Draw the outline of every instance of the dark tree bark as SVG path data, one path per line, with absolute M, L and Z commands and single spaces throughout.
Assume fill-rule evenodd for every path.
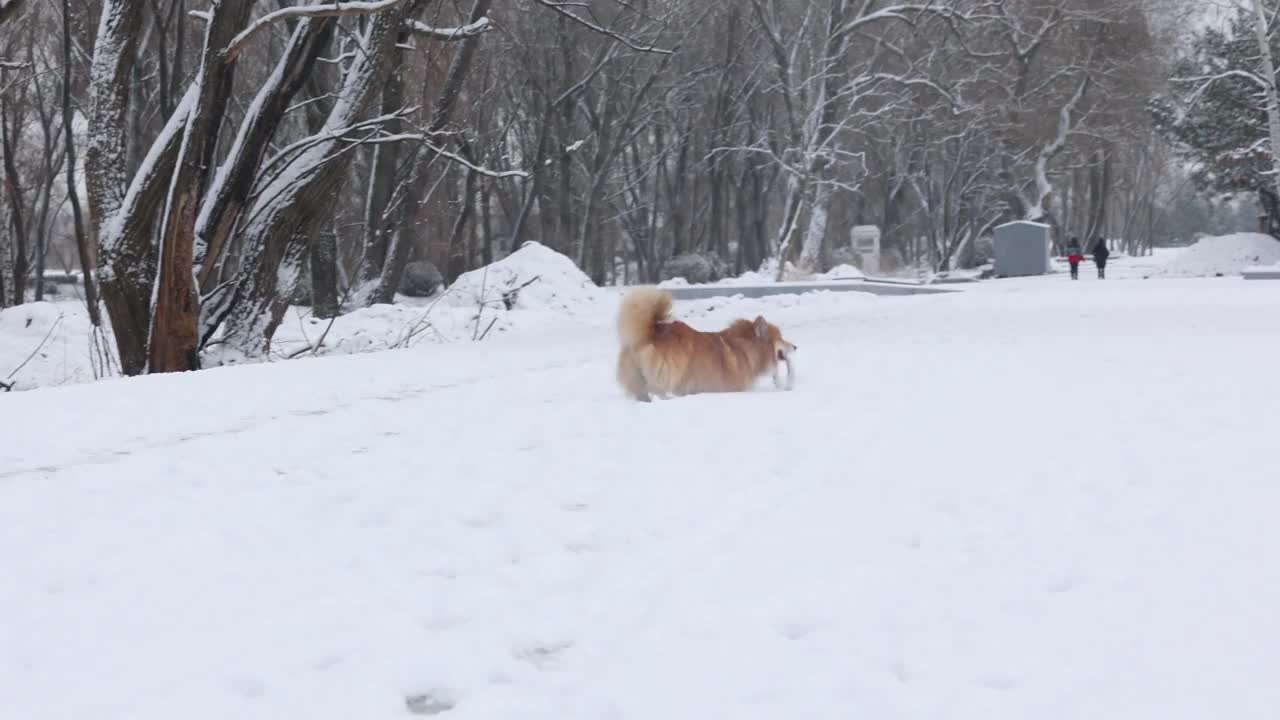
M 23 180 L 19 175 L 15 156 L 17 124 L 13 115 L 16 110 L 0 112 L 0 150 L 4 157 L 3 167 L 5 175 L 4 186 L 8 197 L 9 219 L 13 241 L 12 277 L 13 286 L 11 290 L 15 305 L 25 302 L 26 278 L 29 271 L 27 248 L 27 227 L 24 215 L 25 201 L 22 190 Z M 11 119 L 14 123 L 14 127 L 10 128 Z
M 318 229 L 310 244 L 310 251 L 308 255 L 311 282 L 312 312 L 315 317 L 325 319 L 337 317 L 340 313 L 337 266 L 338 242 L 336 231 L 329 229 Z
M 175 176 L 167 205 L 158 266 L 159 272 L 149 356 L 150 372 L 174 372 L 199 369 L 198 300 L 196 282 L 191 271 L 194 259 L 197 214 L 207 185 L 222 121 L 234 79 L 235 64 L 226 54 L 226 49 L 247 21 L 253 0 L 216 0 L 210 12 L 199 78 L 196 84 L 199 91 L 186 125 Z
M 384 216 L 389 208 L 388 203 L 394 190 L 402 159 L 402 143 L 379 143 L 374 147 L 370 184 L 365 205 L 364 230 L 364 256 L 361 264 L 359 281 L 366 290 L 378 281 L 386 264 L 392 229 Z M 402 72 L 392 72 L 382 92 L 381 114 L 389 117 L 404 108 L 404 78 Z M 397 134 L 403 131 L 403 121 L 397 117 L 385 124 L 388 133 Z M 404 51 L 397 47 L 395 65 L 403 68 Z M 407 33 L 402 33 L 397 42 L 398 47 L 407 40 Z
M 469 249 L 466 242 L 468 227 L 473 217 L 477 191 L 477 173 L 467 168 L 465 174 L 462 204 L 450 234 L 448 259 L 444 276 L 446 285 L 452 284 L 458 277 L 469 269 Z M 469 145 L 463 140 L 460 144 L 462 156 L 474 164 L 473 155 Z
M 480 222 L 481 244 L 481 264 L 486 265 L 493 263 L 493 239 L 491 209 L 491 195 L 492 191 L 491 184 L 488 180 L 482 180 L 480 187 Z

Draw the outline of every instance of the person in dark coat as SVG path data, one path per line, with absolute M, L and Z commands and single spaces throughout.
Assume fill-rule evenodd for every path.
M 1095 242 L 1093 253 L 1093 258 L 1098 271 L 1098 279 L 1105 279 L 1105 266 L 1110 253 L 1104 238 L 1098 237 Z
M 1071 236 L 1066 247 L 1067 258 L 1070 266 L 1070 273 L 1073 280 L 1078 279 L 1078 270 L 1080 262 L 1084 259 L 1083 251 L 1078 239 L 1074 236 Z

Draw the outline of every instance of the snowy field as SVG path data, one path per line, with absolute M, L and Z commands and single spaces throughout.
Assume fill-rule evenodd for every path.
M 614 385 L 610 311 L 488 339 L 0 395 L 0 707 L 22 720 L 388 720 L 429 715 L 461 720 L 790 718 L 1274 720 L 1280 707 L 1280 578 L 1274 417 L 1280 405 L 1280 284 L 1234 278 L 1139 280 L 1148 271 L 1114 262 L 1107 281 L 1058 277 L 980 283 L 954 295 L 889 298 L 853 294 L 679 304 L 678 314 L 707 329 L 763 309 L 798 345 L 798 389 L 631 404 Z

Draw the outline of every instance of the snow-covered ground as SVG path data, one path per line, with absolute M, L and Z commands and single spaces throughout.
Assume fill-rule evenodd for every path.
M 522 249 L 487 268 L 467 273 L 440 296 L 422 299 L 398 297 L 395 305 L 374 305 L 331 320 L 316 318 L 309 307 L 290 307 L 273 340 L 272 361 L 315 356 L 371 353 L 430 344 L 483 341 L 497 336 L 539 334 L 570 323 L 601 328 L 608 326 L 617 288 L 598 288 L 567 258 L 537 243 L 526 243 Z M 82 304 L 72 297 L 0 310 L 0 379 L 19 391 L 94 381 L 103 375 L 104 356 L 98 349 Z M 1190 249 L 1157 249 L 1154 255 L 1142 257 L 1113 256 L 1107 270 L 1111 279 L 1142 278 L 1237 276 L 1245 266 L 1280 253 L 1280 244 L 1262 236 L 1247 234 L 1205 239 Z M 718 282 L 731 294 L 734 286 L 772 283 L 777 270 L 767 268 Z M 863 277 L 859 269 L 846 265 L 807 279 L 825 280 Z M 1055 258 L 1057 274 L 1035 281 L 1050 282 L 1066 279 L 1066 262 Z M 978 275 L 975 270 L 947 273 L 954 278 Z M 510 309 L 503 296 L 517 289 Z M 688 284 L 678 278 L 663 285 L 678 286 Z M 1093 273 L 1088 262 L 1083 270 L 1086 281 Z M 781 299 L 774 302 L 793 303 L 795 299 Z
M 386 720 L 430 714 L 466 719 L 832 718 L 1271 720 L 1280 706 L 1280 566 L 1271 560 L 1280 495 L 1274 451 L 1280 284 L 1233 279 L 1125 280 L 1119 261 L 1107 281 L 1055 277 L 974 284 L 958 294 L 899 298 L 846 294 L 679 304 L 677 312 L 703 328 L 763 310 L 799 345 L 797 389 L 631 404 L 614 385 L 610 297 L 594 316 L 470 341 L 0 395 L 0 703 L 7 718 L 135 720 Z

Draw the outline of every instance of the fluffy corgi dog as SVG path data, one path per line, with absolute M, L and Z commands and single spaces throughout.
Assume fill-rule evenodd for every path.
M 665 290 L 648 287 L 631 290 L 622 300 L 617 322 L 620 345 L 617 366 L 617 380 L 631 398 L 648 402 L 652 396 L 666 397 L 715 392 L 740 392 L 749 389 L 758 378 L 772 371 L 775 385 L 789 389 L 795 385 L 792 358 L 797 346 L 785 340 L 779 328 L 759 316 L 753 321 L 739 319 L 720 332 L 703 332 L 670 317 L 673 297 Z M 780 365 L 786 365 L 787 377 L 784 386 Z

